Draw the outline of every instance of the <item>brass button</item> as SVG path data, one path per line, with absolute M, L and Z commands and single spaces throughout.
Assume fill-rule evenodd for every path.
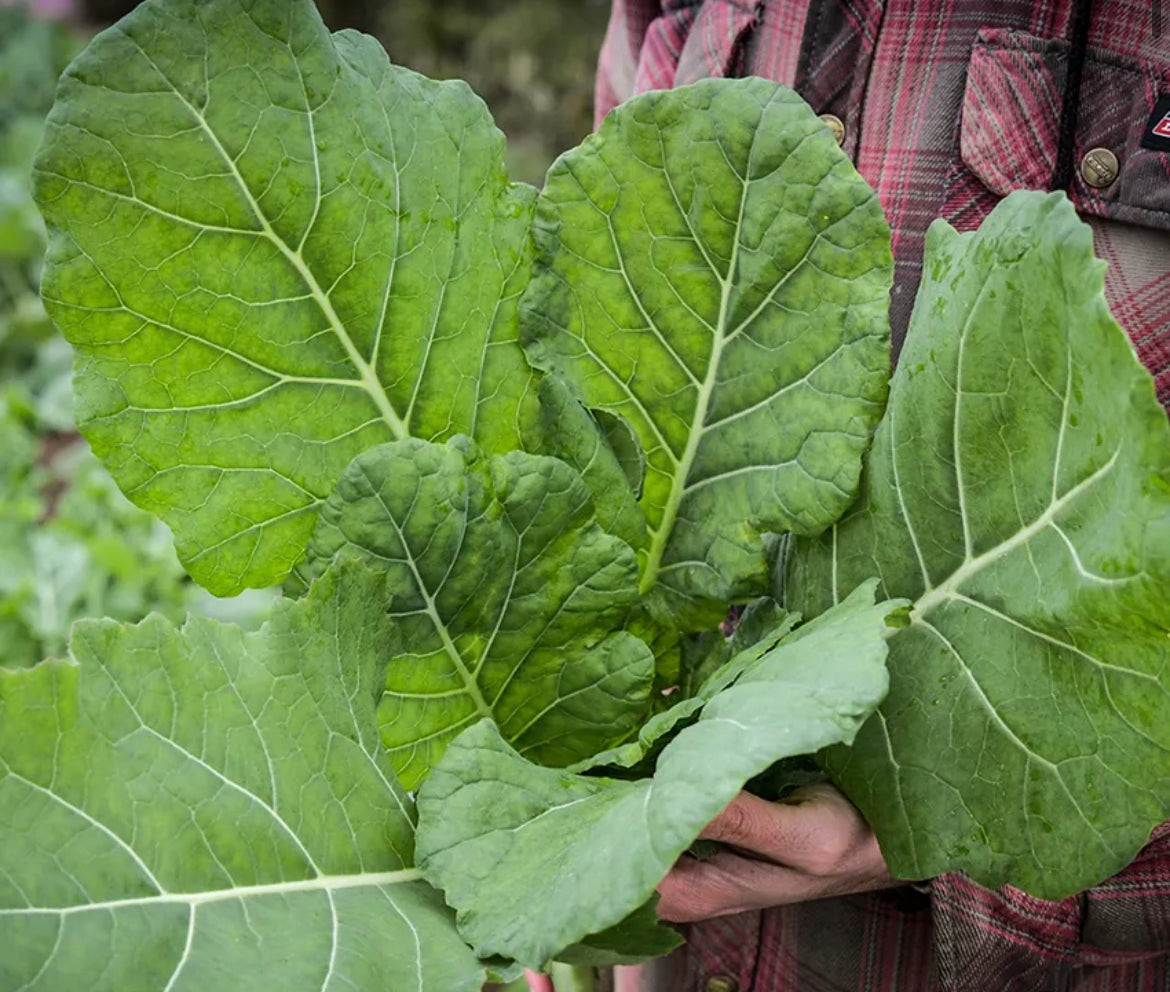
M 1103 188 L 1112 184 L 1118 176 L 1120 167 L 1116 156 L 1109 148 L 1097 147 L 1086 153 L 1082 160 L 1080 169 L 1082 177 L 1086 184 L 1095 188 Z
M 730 977 L 723 975 L 717 975 L 708 979 L 704 987 L 705 992 L 736 992 L 737 988 L 737 983 Z
M 836 116 L 832 114 L 827 113 L 819 115 L 820 120 L 823 122 L 833 135 L 836 141 L 839 146 L 843 145 L 845 138 L 846 131 L 843 122 Z M 723 992 L 723 988 L 716 988 L 713 992 Z M 706 992 L 712 992 L 709 988 Z

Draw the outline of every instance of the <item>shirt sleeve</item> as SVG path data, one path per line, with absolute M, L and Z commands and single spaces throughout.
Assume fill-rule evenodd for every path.
M 610 109 L 629 97 L 649 90 L 666 89 L 707 78 L 741 75 L 743 48 L 759 17 L 758 0 L 614 0 L 609 26 L 600 57 L 595 94 L 595 122 L 598 126 Z
M 610 20 L 600 53 L 595 88 L 594 121 L 595 129 L 610 110 L 634 94 L 634 83 L 641 51 L 648 27 L 661 12 L 659 0 L 613 0 Z
M 1170 952 L 1170 822 L 1156 828 L 1149 842 L 1127 868 L 1093 889 L 1059 901 L 1040 900 L 1008 885 L 993 891 L 978 885 L 961 873 L 942 875 L 931 882 L 934 951 L 941 987 L 949 989 L 996 989 L 1005 992 L 1052 987 L 1053 978 L 1081 971 L 1105 968 L 1124 968 Z

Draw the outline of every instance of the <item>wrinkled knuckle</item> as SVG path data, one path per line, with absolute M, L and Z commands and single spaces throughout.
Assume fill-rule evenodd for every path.
M 719 915 L 722 909 L 721 903 L 707 894 L 694 899 L 687 904 L 688 916 L 686 922 L 692 922 L 706 920 Z
M 721 837 L 728 842 L 735 843 L 752 837 L 755 831 L 755 822 L 751 812 L 743 805 L 734 802 L 719 815 L 719 832 Z
M 707 866 L 683 862 L 672 870 L 658 887 L 661 900 L 658 906 L 658 912 L 663 918 L 679 923 L 696 922 L 719 914 L 721 907 L 722 888 Z
M 682 885 L 679 890 L 673 893 L 670 906 L 671 914 L 670 918 L 677 922 L 693 922 L 703 920 L 718 914 L 720 902 L 709 888 L 692 880 Z

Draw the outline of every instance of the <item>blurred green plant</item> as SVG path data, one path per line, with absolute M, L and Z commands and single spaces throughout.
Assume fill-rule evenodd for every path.
M 63 26 L 29 17 L 22 7 L 0 7 L 0 393 L 3 397 L 6 420 L 16 418 L 41 430 L 59 431 L 72 429 L 68 379 L 70 360 L 68 346 L 56 337 L 41 305 L 38 290 L 41 263 L 45 245 L 44 227 L 32 198 L 29 179 L 33 156 L 41 138 L 44 117 L 52 103 L 57 77 L 81 44 Z
M 71 622 L 89 615 L 136 621 L 154 610 L 179 620 L 189 610 L 249 624 L 261 618 L 272 596 L 265 592 L 219 601 L 190 581 L 177 561 L 168 529 L 149 514 L 129 503 L 74 430 L 71 393 L 71 350 L 46 317 L 38 290 L 46 232 L 31 195 L 30 170 L 59 74 L 82 43 L 61 25 L 32 18 L 20 7 L 0 7 L 0 664 L 28 665 L 65 651 Z

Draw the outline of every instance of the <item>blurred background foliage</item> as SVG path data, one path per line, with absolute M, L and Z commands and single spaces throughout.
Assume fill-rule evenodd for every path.
M 315 0 L 326 22 L 333 29 L 354 28 L 378 37 L 394 62 L 435 78 L 462 78 L 484 99 L 507 137 L 512 178 L 540 185 L 546 168 L 560 152 L 577 144 L 592 128 L 592 91 L 596 61 L 610 11 L 610 0 Z M 71 11 L 71 21 L 91 29 L 106 25 L 133 9 L 136 0 L 39 0 L 38 6 L 58 15 Z
M 65 652 L 71 622 L 91 615 L 135 622 L 154 610 L 180 621 L 189 610 L 255 626 L 263 619 L 273 594 L 257 590 L 232 600 L 216 600 L 191 582 L 178 564 L 167 528 L 124 498 L 77 434 L 72 419 L 69 348 L 47 320 L 37 293 L 45 233 L 30 195 L 30 168 L 59 73 L 91 34 L 134 8 L 128 0 L 0 0 L 0 664 L 25 665 Z M 327 23 L 335 29 L 352 27 L 378 36 L 394 61 L 435 78 L 464 78 L 485 99 L 507 138 L 511 176 L 539 185 L 554 156 L 577 143 L 591 128 L 593 73 L 609 10 L 609 0 L 317 0 Z
M 385 0 L 379 3 L 366 2 L 379 10 L 370 31 L 380 37 L 392 60 L 434 78 L 463 78 L 485 99 L 508 140 L 509 169 L 514 178 L 542 186 L 544 173 L 555 156 L 574 146 L 592 130 L 593 83 L 597 57 L 610 11 L 610 0 Z M 340 9 L 352 5 L 336 0 L 329 6 Z

